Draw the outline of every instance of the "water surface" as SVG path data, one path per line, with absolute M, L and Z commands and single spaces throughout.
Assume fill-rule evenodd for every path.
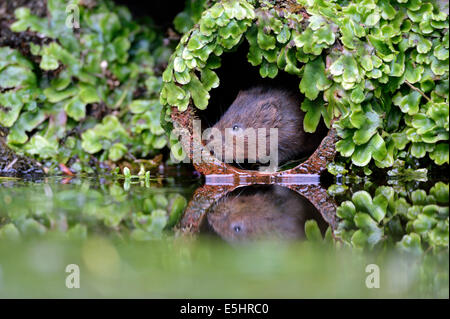
M 152 176 L 150 182 L 142 180 L 126 181 L 122 178 L 111 176 L 49 177 L 34 179 L 0 178 L 0 297 L 119 297 L 128 298 L 167 297 L 277 298 L 356 297 L 366 298 L 417 297 L 448 297 L 448 254 L 408 255 L 395 250 L 362 252 L 346 246 L 308 240 L 305 235 L 305 222 L 314 219 L 325 237 L 331 220 L 313 205 L 308 192 L 316 194 L 321 185 L 291 187 L 262 185 L 240 187 L 233 189 L 218 185 L 208 186 L 200 176 L 188 171 L 174 171 L 166 176 Z M 79 289 L 66 288 L 66 267 L 71 264 L 79 265 L 81 280 Z M 367 288 L 368 265 L 376 264 L 380 270 L 380 288 Z M 337 195 L 335 199 L 338 206 L 341 200 Z M 328 186 L 322 186 L 326 195 Z

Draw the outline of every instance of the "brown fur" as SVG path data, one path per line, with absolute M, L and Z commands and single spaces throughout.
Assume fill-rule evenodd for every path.
M 225 148 L 232 147 L 235 151 L 235 159 L 241 154 L 242 158 L 248 159 L 247 153 L 248 145 L 247 139 L 245 138 L 244 150 L 240 149 L 236 149 L 235 145 L 225 145 L 225 128 L 231 128 L 235 125 L 240 125 L 244 131 L 247 128 L 266 128 L 266 150 L 269 151 L 269 128 L 278 128 L 278 165 L 291 160 L 295 160 L 311 154 L 319 145 L 323 136 L 323 128 L 319 127 L 317 134 L 309 134 L 304 132 L 303 127 L 304 112 L 300 108 L 301 101 L 297 94 L 283 89 L 258 86 L 248 90 L 240 91 L 236 99 L 221 118 L 214 126 L 222 132 L 224 148 L 222 152 L 222 161 L 224 157 Z
M 286 188 L 279 186 L 270 186 L 270 188 L 260 190 L 253 194 L 237 195 L 228 196 L 222 199 L 215 204 L 207 215 L 208 222 L 217 234 L 224 239 L 231 242 L 240 241 L 268 239 L 282 239 L 297 240 L 305 237 L 304 228 L 305 222 L 310 219 L 315 219 L 323 233 L 328 226 L 315 207 L 306 199 L 300 195 Z

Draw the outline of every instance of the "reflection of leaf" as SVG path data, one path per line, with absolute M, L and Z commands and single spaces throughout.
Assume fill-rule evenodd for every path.
M 186 199 L 182 196 L 181 195 L 177 195 L 173 200 L 171 209 L 169 219 L 167 223 L 167 227 L 172 227 L 176 225 L 181 217 L 187 204 L 187 203 Z
M 320 230 L 316 221 L 312 219 L 305 222 L 305 234 L 307 239 L 312 242 L 322 242 L 323 240 L 323 238 Z

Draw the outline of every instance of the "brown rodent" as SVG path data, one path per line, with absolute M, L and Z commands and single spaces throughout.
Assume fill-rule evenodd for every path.
M 249 141 L 244 131 L 248 128 L 256 129 L 261 128 L 266 128 L 266 154 L 269 154 L 269 128 L 278 128 L 278 166 L 290 160 L 297 160 L 312 154 L 319 145 L 326 132 L 326 126 L 321 122 L 315 133 L 306 133 L 303 128 L 303 121 L 305 113 L 300 108 L 301 100 L 297 93 L 280 88 L 265 86 L 257 86 L 246 90 L 242 90 L 228 109 L 213 127 L 219 129 L 222 135 L 222 141 L 209 139 L 208 147 L 213 151 L 220 147 L 218 143 L 222 143 L 222 153 L 218 159 L 225 160 L 225 149 L 234 149 L 234 159 L 239 158 L 248 159 Z M 235 142 L 234 138 L 230 141 L 225 139 L 225 128 L 230 128 L 233 135 L 244 138 L 243 147 Z M 257 138 L 256 144 L 257 149 L 262 145 Z M 259 162 L 258 155 L 255 160 Z
M 215 203 L 207 214 L 207 221 L 212 230 L 222 238 L 227 241 L 231 242 L 267 239 L 297 240 L 305 237 L 304 228 L 306 220 L 315 219 L 323 234 L 328 226 L 318 211 L 307 199 L 293 191 L 281 186 L 273 185 L 266 186 L 253 187 L 247 192 L 243 192 L 226 196 Z

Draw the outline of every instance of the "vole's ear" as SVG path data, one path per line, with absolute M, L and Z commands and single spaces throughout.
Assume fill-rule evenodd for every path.
M 279 108 L 279 102 L 278 104 L 276 100 L 271 100 L 267 101 L 262 101 L 261 104 L 261 108 L 260 106 L 261 111 L 266 111 L 275 110 Z

